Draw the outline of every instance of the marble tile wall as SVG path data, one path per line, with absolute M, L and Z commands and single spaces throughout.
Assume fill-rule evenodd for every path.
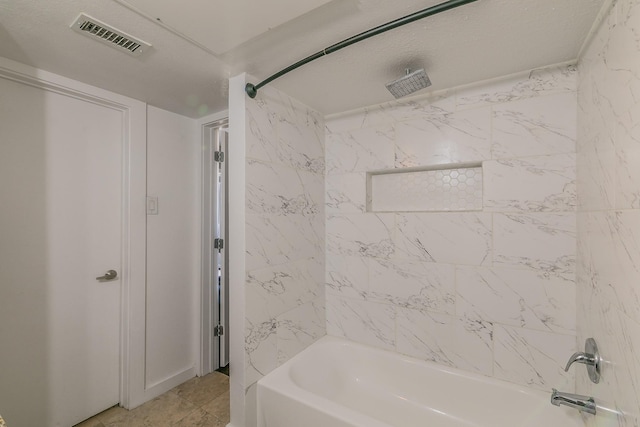
M 574 372 L 563 372 L 565 362 L 576 349 L 575 263 L 576 259 L 576 68 L 569 66 L 545 69 L 444 93 L 425 99 L 396 102 L 326 120 L 326 313 L 327 333 L 382 348 L 544 390 L 574 388 Z M 483 209 L 471 212 L 366 212 L 366 171 L 463 163 L 482 163 L 484 178 Z
M 259 379 L 322 336 L 326 334 L 324 275 L 325 266 L 324 193 L 324 120 L 321 115 L 271 87 L 264 87 L 256 99 L 246 103 L 246 206 L 245 357 L 245 389 L 248 395 Z M 248 415 L 247 426 L 251 423 Z
M 576 367 L 578 393 L 594 396 L 601 408 L 597 417 L 585 417 L 588 426 L 640 426 L 640 166 L 640 2 L 636 0 L 618 0 L 607 5 L 602 14 L 602 20 L 579 61 L 577 170 L 578 194 L 577 312 L 578 322 L 577 334 L 580 346 L 587 337 L 594 337 L 605 361 L 600 384 L 590 383 L 583 367 Z

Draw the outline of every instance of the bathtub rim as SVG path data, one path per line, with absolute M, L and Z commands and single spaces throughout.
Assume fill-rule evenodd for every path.
M 292 376 L 292 367 L 302 359 L 313 358 L 313 354 L 319 347 L 334 346 L 361 351 L 372 352 L 382 357 L 394 359 L 399 363 L 406 363 L 447 375 L 451 375 L 485 384 L 489 387 L 497 387 L 512 393 L 524 394 L 536 401 L 547 401 L 550 397 L 552 391 L 548 392 L 480 374 L 444 365 L 431 361 L 426 361 L 392 351 L 354 342 L 341 337 L 325 335 L 303 350 L 286 362 L 262 378 L 257 383 L 257 412 L 260 424 L 263 414 L 261 394 L 268 391 L 283 396 L 311 409 L 322 412 L 330 411 L 331 415 L 347 423 L 357 421 L 371 427 L 389 427 L 389 425 L 366 414 L 298 385 Z M 552 410 L 565 412 L 559 417 L 568 416 L 567 422 L 575 420 L 575 426 L 583 426 L 576 414 L 567 408 L 548 407 Z

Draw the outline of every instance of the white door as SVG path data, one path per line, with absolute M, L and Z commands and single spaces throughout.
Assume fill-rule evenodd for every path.
M 119 402 L 120 356 L 120 279 L 100 281 L 95 279 L 112 269 L 121 274 L 122 204 L 122 156 L 124 121 L 122 112 L 94 103 L 0 78 L 0 197 L 2 201 L 0 257 L 0 321 L 3 338 L 0 360 L 0 412 L 10 426 L 69 427 Z
M 228 259 L 227 255 L 228 239 L 229 233 L 226 219 L 228 215 L 228 205 L 226 201 L 228 191 L 227 168 L 227 164 L 224 160 L 223 162 L 217 162 L 217 182 L 215 194 L 216 203 L 215 226 L 217 230 L 217 234 L 226 244 L 219 250 L 214 258 L 214 263 L 217 267 L 218 273 L 216 285 L 217 285 L 216 297 L 214 300 L 215 307 L 214 312 L 216 312 L 220 332 L 216 338 L 219 358 L 218 361 L 218 367 L 224 367 L 229 364 L 229 324 Z M 219 127 L 217 133 L 216 150 L 222 153 L 223 159 L 227 152 L 228 140 L 228 124 Z
M 203 217 L 202 288 L 202 373 L 205 374 L 229 364 L 229 321 L 228 264 L 227 249 L 228 229 L 226 219 L 228 215 L 226 197 L 228 186 L 225 154 L 228 144 L 228 120 L 224 119 L 204 126 L 203 175 Z

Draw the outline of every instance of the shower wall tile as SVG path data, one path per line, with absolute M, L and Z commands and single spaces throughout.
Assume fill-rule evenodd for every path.
M 304 304 L 300 305 L 276 318 L 277 326 L 277 360 L 279 366 L 290 359 L 298 353 L 326 334 L 325 298 L 322 296 Z
M 325 178 L 327 333 L 405 354 L 540 389 L 553 386 L 573 392 L 573 384 L 565 383 L 561 368 L 576 349 L 576 167 L 576 70 L 574 66 L 553 67 L 404 101 L 396 101 L 329 119 L 326 128 L 326 174 Z M 479 211 L 455 212 L 412 212 L 368 213 L 366 172 L 414 167 L 449 167 L 461 163 L 482 163 L 484 198 Z
M 390 261 L 379 259 L 370 259 L 369 264 L 369 287 L 366 293 L 368 298 L 391 303 L 396 306 L 449 314 L 455 314 L 455 270 L 453 265 L 407 261 Z
M 592 321 L 605 320 L 606 324 L 594 325 L 589 336 L 595 339 L 601 352 L 606 349 L 606 359 L 599 384 L 594 384 L 588 380 L 578 381 L 578 388 L 581 393 L 590 393 L 602 407 L 608 409 L 611 413 L 602 412 L 601 416 L 590 425 L 635 426 L 638 415 L 637 409 L 640 404 L 638 398 L 640 387 L 640 375 L 638 367 L 640 362 L 640 350 L 638 346 L 638 338 L 640 334 L 640 325 L 619 311 L 609 309 L 596 312 L 597 319 Z M 596 303 L 588 308 L 592 310 Z
M 328 252 L 326 255 L 326 292 L 340 296 L 361 299 L 365 299 L 369 286 L 369 266 L 367 258 L 352 256 L 337 255 Z
M 575 93 L 577 70 L 572 66 L 560 66 L 534 70 L 527 74 L 521 73 L 491 83 L 476 85 L 461 89 L 457 93 L 457 109 L 473 108 L 494 104 L 507 103 L 539 96 L 560 93 Z
M 246 384 L 253 384 L 277 367 L 277 336 L 276 334 L 277 324 L 275 319 L 269 319 L 262 321 L 252 321 L 248 317 L 245 321 L 245 380 Z
M 523 157 L 565 153 L 574 153 L 576 149 L 577 113 L 577 97 L 575 92 L 568 92 L 553 95 L 543 96 L 501 104 L 494 106 L 492 118 L 493 122 L 491 151 L 494 159 Z
M 384 120 L 385 123 L 395 123 L 417 119 L 422 119 L 427 116 L 436 117 L 455 112 L 456 108 L 455 97 L 455 90 L 443 90 L 429 94 L 425 97 L 407 100 L 396 100 L 379 106 L 369 114 L 369 123 L 376 123 Z
M 476 162 L 491 158 L 490 141 L 490 108 L 482 108 L 467 111 L 437 115 L 431 115 L 398 124 L 396 128 L 396 155 L 395 164 L 397 168 Z
M 277 215 L 246 215 L 246 268 L 250 271 L 303 259 L 318 258 L 323 258 L 324 247 L 323 224 L 319 216 L 308 217 L 300 215 L 281 216 Z
M 341 337 L 364 344 L 388 350 L 395 350 L 395 310 L 392 305 L 348 299 L 329 294 L 326 297 L 326 308 L 327 334 L 334 336 Z
M 248 121 L 247 126 L 247 132 L 248 136 L 246 146 L 247 158 L 288 166 L 297 169 L 322 174 L 324 173 L 324 121 L 319 113 L 290 98 L 273 88 L 267 87 L 260 90 L 260 95 L 253 101 L 246 104 Z
M 499 325 L 494 325 L 494 373 L 497 378 L 529 386 L 546 391 L 555 388 L 562 390 L 573 389 L 575 384 L 574 369 L 564 373 L 564 365 L 575 348 L 575 336 L 536 331 Z
M 295 139 L 300 141 L 303 146 L 318 142 L 322 143 L 324 136 L 324 128 L 325 126 L 323 114 L 292 98 L 282 92 L 279 92 L 283 100 L 283 104 L 289 104 L 286 113 L 282 115 L 281 120 L 290 124 L 295 128 L 296 135 Z M 285 135 L 282 131 L 280 135 Z M 325 154 L 321 153 L 322 157 Z
M 616 153 L 614 141 L 611 137 L 600 134 L 579 136 L 579 140 L 590 140 L 587 146 L 578 150 L 577 157 L 578 174 L 576 180 L 580 193 L 578 199 L 578 208 L 585 211 L 614 209 L 615 205 L 616 181 Z
M 640 50 L 638 46 L 638 32 L 640 28 L 640 5 L 637 1 L 618 0 L 606 10 L 594 36 L 586 47 L 579 64 L 580 75 L 578 97 L 578 254 L 577 271 L 578 341 L 581 346 L 587 337 L 594 337 L 606 361 L 600 383 L 594 384 L 579 377 L 577 388 L 579 393 L 593 396 L 601 407 L 607 409 L 588 419 L 587 426 L 606 425 L 621 427 L 640 425 L 640 345 L 639 300 L 640 290 L 638 258 L 640 250 L 638 189 L 640 181 L 637 169 L 640 120 L 637 98 L 640 88 Z
M 617 144 L 616 165 L 616 180 L 617 186 L 615 194 L 616 209 L 640 209 L 640 168 L 637 167 L 640 163 L 640 126 L 636 123 L 628 124 L 625 119 L 622 119 L 616 129 Z M 640 108 L 636 106 L 634 113 L 636 121 L 640 122 Z
M 323 266 L 320 260 L 307 259 L 258 270 L 252 270 L 247 273 L 246 284 L 247 312 L 256 313 L 264 312 L 266 318 L 273 318 L 319 297 L 324 294 L 324 275 Z
M 325 143 L 331 135 L 344 133 L 365 127 L 370 127 L 365 125 L 366 119 L 369 109 L 366 108 L 362 111 L 358 111 L 347 114 L 343 114 L 333 117 L 330 115 L 326 117 L 325 128 Z
M 484 322 L 472 322 L 453 316 L 408 309 L 398 309 L 397 321 L 398 337 L 397 347 L 399 352 L 417 358 L 488 375 L 492 375 L 493 371 L 492 336 L 492 324 Z
M 382 104 L 364 108 L 363 110 L 336 117 L 330 117 L 326 124 L 326 129 L 328 133 L 341 133 L 363 128 L 380 126 L 432 115 L 438 116 L 442 114 L 454 112 L 456 107 L 455 98 L 455 92 L 452 90 L 445 90 L 429 94 L 425 97 L 409 100 L 397 100 Z
M 393 142 L 395 134 L 395 130 L 391 125 L 378 128 L 367 128 L 343 134 L 328 134 L 326 142 L 326 174 L 364 172 L 372 170 L 381 170 L 394 168 L 394 149 Z
M 485 321 L 516 327 L 551 332 L 574 334 L 576 325 L 575 282 L 553 274 L 517 269 L 471 267 L 458 267 L 456 271 L 457 283 L 456 294 L 456 314 L 472 320 Z
M 282 119 L 279 123 L 279 134 L 277 155 L 280 162 L 291 167 L 323 175 L 325 170 L 324 147 L 324 137 L 322 127 L 322 118 L 319 117 L 317 112 L 307 109 L 302 110 L 297 109 L 293 120 Z
M 393 124 L 414 119 L 421 119 L 427 116 L 440 116 L 443 114 L 455 112 L 455 90 L 443 90 L 410 100 L 396 100 L 379 105 L 374 106 L 366 109 L 366 119 L 361 122 L 362 127 L 378 126 L 382 123 L 389 124 Z
M 324 181 L 323 176 L 301 170 L 297 170 L 265 162 L 248 160 L 246 168 L 246 188 L 247 196 L 246 201 L 248 214 L 271 214 L 286 215 L 295 214 L 307 216 L 321 214 L 324 207 Z
M 277 148 L 277 125 L 279 120 L 277 112 L 277 105 L 271 97 L 266 97 L 271 91 L 266 91 L 257 98 L 255 102 L 246 103 L 246 114 L 247 118 L 246 129 L 247 134 L 246 143 L 246 154 L 247 158 L 256 159 L 274 162 L 278 158 L 274 156 Z
M 395 227 L 395 214 L 370 214 L 332 215 L 327 217 L 327 232 L 326 241 L 328 253 L 354 256 L 384 258 L 389 258 L 396 252 L 392 239 Z
M 486 161 L 483 166 L 484 184 L 484 207 L 486 211 L 501 212 L 571 212 L 576 210 L 577 199 L 575 178 L 576 174 L 576 159 L 575 154 L 559 154 L 546 156 L 493 161 Z
M 640 286 L 636 285 L 640 282 L 640 210 L 627 210 L 625 211 L 591 212 L 587 214 L 585 229 L 580 231 L 580 237 L 585 243 L 589 250 L 589 255 L 587 268 L 591 278 L 598 286 L 597 297 L 604 307 L 610 307 L 622 312 L 636 323 L 640 323 Z
M 246 208 L 245 237 L 245 361 L 244 390 L 251 390 L 256 381 L 326 333 L 326 324 L 324 302 L 326 289 L 325 270 L 325 170 L 324 121 L 321 115 L 272 87 L 262 88 L 256 99 L 246 103 L 246 120 L 245 203 Z
M 625 277 L 624 273 L 618 276 L 619 269 L 619 265 L 615 249 L 620 237 L 616 230 L 619 226 L 615 220 L 615 211 L 589 211 L 580 213 L 579 232 L 580 265 L 582 269 L 580 272 L 582 278 L 595 282 L 601 278 L 606 281 L 617 277 Z M 615 235 L 611 232 L 615 230 Z
M 494 228 L 494 265 L 506 267 L 524 267 L 543 272 L 559 274 L 567 278 L 573 278 L 575 274 L 576 238 L 576 216 L 572 213 L 536 213 L 534 214 L 494 214 L 493 218 Z
M 394 243 L 397 249 L 394 259 L 409 259 L 431 262 L 472 265 L 483 265 L 491 263 L 491 250 L 492 232 L 491 215 L 483 213 L 419 213 L 411 214 L 397 214 L 397 231 Z
M 356 173 L 333 175 L 327 176 L 325 181 L 326 187 L 326 193 L 325 197 L 326 203 L 326 211 L 328 214 L 341 213 L 364 213 L 366 210 L 366 192 L 367 180 L 366 173 Z
M 247 130 L 249 137 L 246 142 L 248 158 L 284 164 L 303 170 L 309 170 L 304 164 L 298 165 L 289 161 L 293 156 L 303 155 L 310 159 L 319 159 L 320 163 L 324 163 L 324 134 L 325 126 L 323 117 L 320 113 L 289 97 L 273 87 L 266 87 L 260 90 L 260 95 L 250 102 L 246 103 L 246 109 L 248 117 Z M 260 152 L 279 156 L 257 156 L 251 155 L 251 148 L 255 148 L 255 153 Z
M 576 290 L 580 283 L 585 284 L 591 282 L 594 274 L 593 270 L 592 249 L 588 238 L 590 233 L 589 229 L 592 225 L 592 213 L 584 212 L 577 212 L 577 231 L 576 254 Z M 578 297 L 577 306 L 577 320 L 579 324 L 581 315 L 584 315 L 584 306 L 579 305 L 584 302 L 582 297 Z M 580 287 L 584 298 L 585 293 L 592 294 L 593 290 L 592 285 Z

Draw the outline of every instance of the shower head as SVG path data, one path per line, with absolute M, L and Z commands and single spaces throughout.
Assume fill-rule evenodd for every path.
M 396 99 L 406 96 L 425 88 L 431 85 L 431 82 L 424 69 L 419 69 L 411 73 L 410 69 L 406 69 L 406 75 L 392 82 L 386 84 L 386 87 Z

